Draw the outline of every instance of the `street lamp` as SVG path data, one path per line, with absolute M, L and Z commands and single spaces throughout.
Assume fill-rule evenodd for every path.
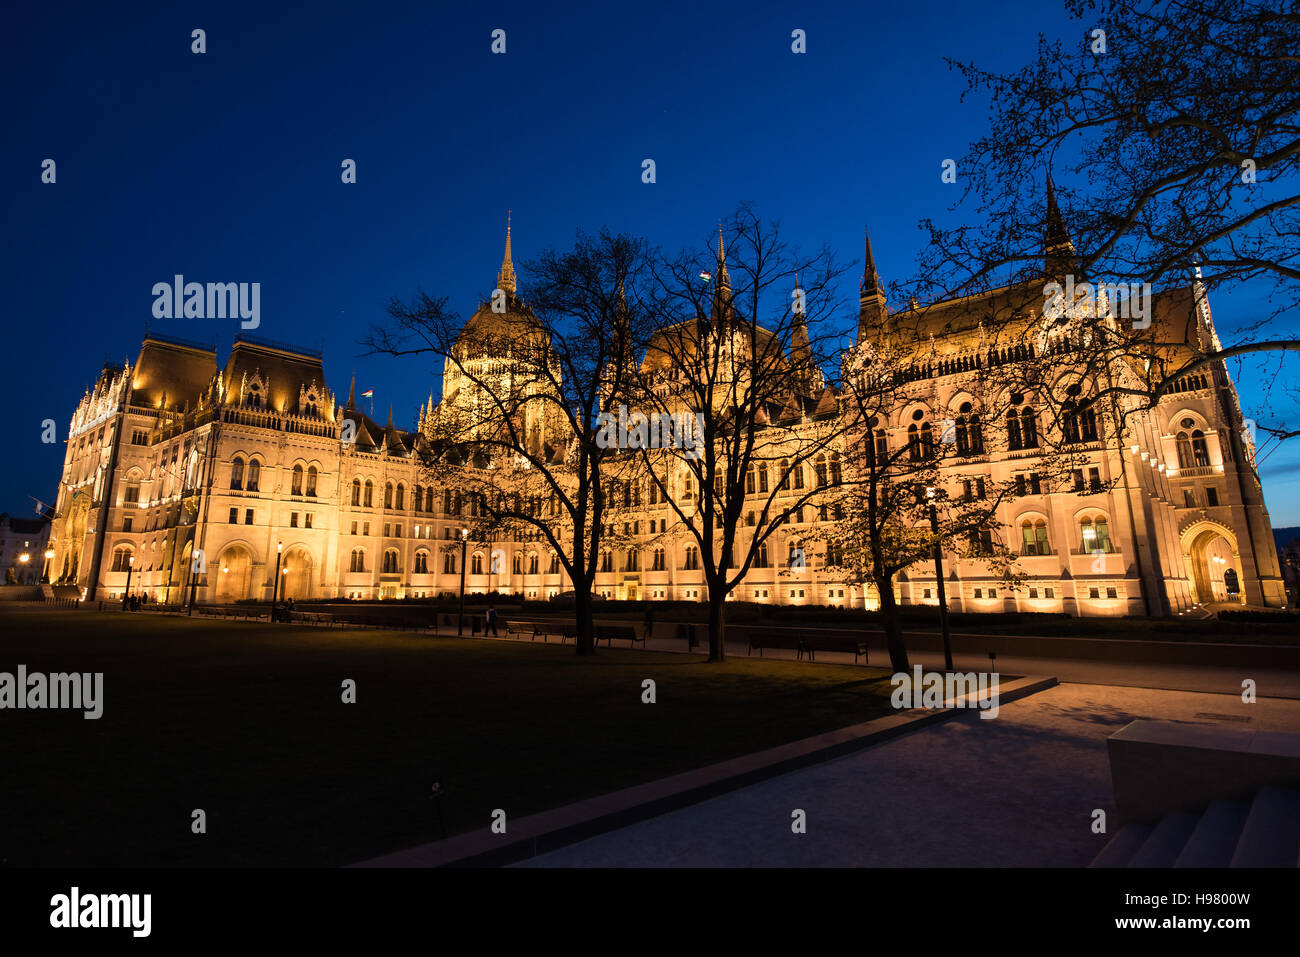
M 45 562 L 45 566 L 43 571 L 42 582 L 49 583 L 50 566 L 55 555 L 53 548 L 47 548 L 44 554 Z
M 932 487 L 927 487 L 926 492 L 929 505 L 929 512 L 932 531 L 935 537 L 934 546 L 934 560 L 936 573 L 937 593 L 939 604 L 939 613 L 945 660 L 946 672 L 954 672 L 951 642 L 942 560 L 942 543 L 940 538 L 935 498 L 936 490 Z
M 276 570 L 273 582 L 273 597 L 271 613 L 271 621 L 276 621 L 276 608 L 278 600 L 282 546 L 282 543 L 277 543 L 277 555 Z
M 128 575 L 122 601 L 123 610 L 127 610 L 130 592 L 130 584 L 134 561 L 134 555 L 128 557 Z
M 458 637 L 463 636 L 465 584 L 467 539 L 469 532 L 468 528 L 461 528 L 461 563 L 458 623 Z

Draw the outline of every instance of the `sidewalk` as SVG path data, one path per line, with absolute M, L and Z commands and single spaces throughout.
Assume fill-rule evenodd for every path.
M 542 855 L 516 866 L 653 867 L 851 866 L 856 867 L 1086 866 L 1113 834 L 1114 809 L 1105 738 L 1136 718 L 1208 722 L 1246 728 L 1300 731 L 1300 702 L 1262 699 L 1253 706 L 1236 696 L 1076 684 L 1053 688 L 1002 706 L 1000 717 L 986 722 L 969 712 L 868 749 L 787 774 Z M 1092 833 L 1093 810 L 1107 811 L 1111 834 Z M 807 833 L 793 834 L 790 817 L 796 808 L 806 813 Z

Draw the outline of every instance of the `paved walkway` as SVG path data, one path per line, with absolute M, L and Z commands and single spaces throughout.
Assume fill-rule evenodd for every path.
M 1029 674 L 1054 675 L 1062 682 L 1072 682 L 1240 695 L 1244 678 L 1254 679 L 1258 696 L 1300 699 L 1300 671 L 1291 670 L 1108 661 L 1081 659 L 999 655 L 996 661 L 997 670 L 1004 674 Z M 988 671 L 991 662 L 985 655 L 954 654 L 954 667 L 962 671 Z M 686 653 L 684 640 L 657 638 L 634 647 L 655 651 Z M 930 670 L 943 670 L 943 653 L 909 650 L 910 660 Z M 851 653 L 817 652 L 818 663 L 854 664 L 854 657 Z M 727 642 L 727 655 L 744 658 L 750 651 L 746 643 Z M 872 648 L 868 663 L 878 667 L 886 667 L 889 659 L 880 648 Z M 764 656 L 794 661 L 797 652 L 784 649 L 765 649 Z M 614 648 L 628 648 L 628 642 L 614 643 Z M 707 648 L 697 648 L 695 654 L 707 653 Z
M 1061 686 L 1003 706 L 998 719 L 982 720 L 969 713 L 858 753 L 785 775 L 531 859 L 518 866 L 871 866 L 1085 866 L 1110 837 L 1090 832 L 1093 808 L 1114 815 L 1105 738 L 1135 718 L 1213 722 L 1233 727 L 1300 732 L 1300 701 L 1266 699 L 1247 706 L 1238 696 L 1077 684 Z M 807 834 L 797 835 L 790 830 L 793 809 L 807 812 Z

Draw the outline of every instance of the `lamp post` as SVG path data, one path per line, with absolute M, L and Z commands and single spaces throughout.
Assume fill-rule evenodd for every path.
M 942 543 L 940 538 L 935 498 L 936 490 L 932 487 L 927 487 L 926 492 L 929 505 L 930 522 L 935 539 L 934 546 L 934 560 L 935 564 L 940 623 L 945 659 L 946 672 L 954 672 L 951 643 L 942 559 Z
M 467 538 L 470 531 L 466 528 L 461 528 L 461 561 L 459 607 L 458 618 L 458 637 L 463 636 L 463 629 L 464 609 L 466 562 Z
M 128 575 L 122 601 L 123 610 L 127 610 L 130 592 L 130 584 L 134 561 L 134 555 L 128 556 Z
M 45 564 L 41 581 L 43 583 L 49 583 L 50 567 L 55 554 L 53 548 L 49 548 L 44 552 Z
M 196 597 L 197 583 L 198 576 L 195 571 L 195 563 L 192 556 L 190 567 L 190 594 L 187 615 L 192 616 L 192 612 Z
M 277 544 L 277 556 L 276 569 L 273 581 L 273 596 L 271 614 L 271 620 L 273 623 L 276 619 L 276 608 L 278 600 L 280 572 L 280 568 L 282 553 L 282 542 Z

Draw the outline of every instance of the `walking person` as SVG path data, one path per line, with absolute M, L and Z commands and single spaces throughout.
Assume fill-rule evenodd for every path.
M 499 636 L 496 623 L 497 619 L 497 613 L 494 604 L 490 604 L 486 612 L 486 624 L 484 633 L 485 635 L 489 632 L 494 636 Z
M 644 623 L 643 638 L 648 639 L 653 636 L 654 620 L 654 616 L 653 607 L 647 603 L 644 614 Z

